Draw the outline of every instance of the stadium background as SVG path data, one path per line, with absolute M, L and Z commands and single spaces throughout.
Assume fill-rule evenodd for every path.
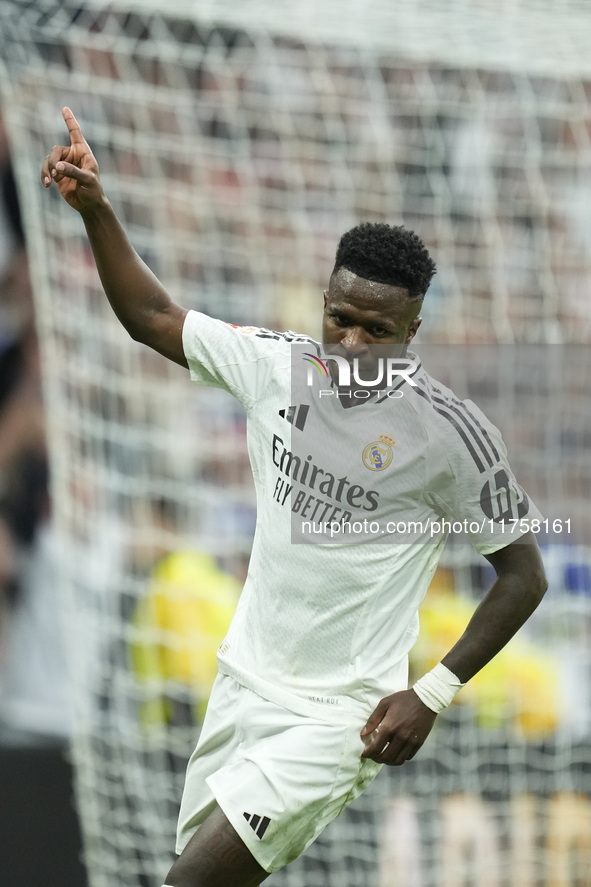
M 71 754 L 90 885 L 159 885 L 169 863 L 184 766 L 194 741 L 214 669 L 213 652 L 238 596 L 254 527 L 254 501 L 244 443 L 244 416 L 228 396 L 192 388 L 181 370 L 129 340 L 106 306 L 78 216 L 38 183 L 40 162 L 51 146 L 65 140 L 60 107 L 72 106 L 99 161 L 103 183 L 137 249 L 180 303 L 231 321 L 318 334 L 321 302 L 339 235 L 358 220 L 402 222 L 419 232 L 437 259 L 438 271 L 425 304 L 421 344 L 456 346 L 449 370 L 455 389 L 502 413 L 516 475 L 539 502 L 584 516 L 591 485 L 589 386 L 591 214 L 591 9 L 576 0 L 406 0 L 390 3 L 243 2 L 238 10 L 222 0 L 168 3 L 165 13 L 151 2 L 81 3 L 7 0 L 0 9 L 1 107 L 6 136 L 0 155 L 3 170 L 0 447 L 2 625 L 0 718 L 4 774 L 21 773 L 0 803 L 0 813 L 22 840 L 45 796 L 56 833 L 53 843 L 74 884 L 82 878 L 68 826 L 63 749 Z M 517 640 L 459 696 L 416 761 L 381 777 L 298 863 L 270 878 L 268 884 L 403 887 L 456 884 L 566 885 L 591 883 L 589 604 L 591 584 L 589 533 L 544 547 L 551 586 L 545 604 Z M 425 604 L 413 670 L 429 668 L 455 640 L 492 575 L 466 544 L 450 544 Z M 491 391 L 488 365 L 521 367 Z M 32 883 L 20 860 L 10 883 Z M 51 507 L 45 490 L 50 463 Z

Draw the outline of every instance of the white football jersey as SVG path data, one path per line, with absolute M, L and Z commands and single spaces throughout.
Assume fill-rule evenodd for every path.
M 301 714 L 342 719 L 367 716 L 382 697 L 406 687 L 405 659 L 418 634 L 418 608 L 428 588 L 452 524 L 466 531 L 476 549 L 485 555 L 504 547 L 526 533 L 529 519 L 542 517 L 513 477 L 500 433 L 471 401 L 460 401 L 450 390 L 431 379 L 411 352 L 412 368 L 354 408 L 347 408 L 328 375 L 323 347 L 306 336 L 231 325 L 190 310 L 183 329 L 184 349 L 193 382 L 227 389 L 247 411 L 248 448 L 257 493 L 257 524 L 247 580 L 229 632 L 218 653 L 219 670 L 262 696 Z

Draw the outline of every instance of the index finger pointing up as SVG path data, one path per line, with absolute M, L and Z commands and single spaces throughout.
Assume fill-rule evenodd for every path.
M 85 144 L 85 140 L 83 136 L 78 123 L 72 112 L 67 106 L 62 109 L 62 114 L 70 135 L 71 143 L 72 145 L 77 144 Z

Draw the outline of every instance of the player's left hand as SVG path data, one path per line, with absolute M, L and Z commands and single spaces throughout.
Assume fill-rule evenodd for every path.
M 362 738 L 368 743 L 361 757 L 369 758 L 377 763 L 398 766 L 413 758 L 425 741 L 435 722 L 436 714 L 425 705 L 413 690 L 409 690 L 398 692 L 382 699 L 368 720 L 361 733 Z M 378 734 L 370 742 L 368 738 L 375 730 Z

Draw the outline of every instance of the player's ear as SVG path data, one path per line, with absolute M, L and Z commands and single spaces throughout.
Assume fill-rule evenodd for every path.
M 323 305 L 324 309 L 326 309 L 327 301 L 327 292 L 325 289 L 323 292 Z
M 405 340 L 405 344 L 409 344 L 412 340 L 416 334 L 422 322 L 422 317 L 419 316 L 413 320 L 408 330 L 407 336 Z

